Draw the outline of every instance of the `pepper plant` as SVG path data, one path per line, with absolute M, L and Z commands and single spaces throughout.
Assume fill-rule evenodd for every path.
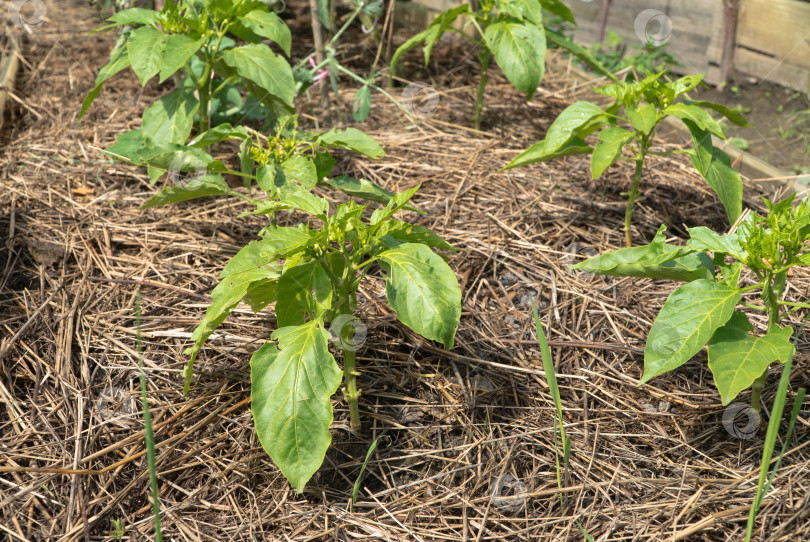
M 614 102 L 604 110 L 590 101 L 579 101 L 564 109 L 550 126 L 545 139 L 533 145 L 512 160 L 505 169 L 517 167 L 570 155 L 591 154 L 592 180 L 600 177 L 606 169 L 619 160 L 632 160 L 636 165 L 626 206 L 624 229 L 627 247 L 632 246 L 631 229 L 632 213 L 637 199 L 647 156 L 684 152 L 688 154 L 693 165 L 720 199 L 731 223 L 736 221 L 742 210 L 742 184 L 740 176 L 731 166 L 728 155 L 712 144 L 712 136 L 726 139 L 722 127 L 707 110 L 717 111 L 732 122 L 741 126 L 751 126 L 740 112 L 712 102 L 688 99 L 684 95 L 701 83 L 704 74 L 689 75 L 670 82 L 662 81 L 663 72 L 649 75 L 641 81 L 621 82 L 594 89 L 600 94 L 614 98 Z M 652 151 L 655 128 L 668 116 L 679 118 L 690 131 L 693 148 L 680 151 Z M 598 131 L 598 140 L 593 147 L 584 140 L 587 136 Z M 622 158 L 622 150 L 627 147 L 633 150 L 633 158 Z
M 188 391 L 193 363 L 207 338 L 242 300 L 256 312 L 274 302 L 277 328 L 251 358 L 251 393 L 253 418 L 261 444 L 294 487 L 300 491 L 322 463 L 331 439 L 329 428 L 334 418 L 330 398 L 341 383 L 341 372 L 329 348 L 331 327 L 336 348 L 343 356 L 343 393 L 349 409 L 352 430 L 361 430 L 354 334 L 356 325 L 357 291 L 366 276 L 381 273 L 385 281 L 388 301 L 401 322 L 424 337 L 452 348 L 461 313 L 461 294 L 457 280 L 446 261 L 430 248 L 454 249 L 431 230 L 394 219 L 393 215 L 406 205 L 418 187 L 394 196 L 387 205 L 374 211 L 367 222 L 362 218 L 366 207 L 352 201 L 340 205 L 330 214 L 328 201 L 305 191 L 293 192 L 275 200 L 257 204 L 255 215 L 294 209 L 309 215 L 320 225 L 302 224 L 297 227 L 266 227 L 260 240 L 249 243 L 230 260 L 220 275 L 221 281 L 212 293 L 212 303 L 192 337 L 194 345 L 186 351 L 190 358 L 186 373 Z
M 425 65 L 429 63 L 432 50 L 446 31 L 456 32 L 479 48 L 478 59 L 481 66 L 481 77 L 478 85 L 473 120 L 474 128 L 480 129 L 485 87 L 488 81 L 487 70 L 493 58 L 503 71 L 508 80 L 529 99 L 533 97 L 544 74 L 547 43 L 567 50 L 604 75 L 613 80 L 617 79 L 599 63 L 587 49 L 576 44 L 562 34 L 544 25 L 543 13 L 544 9 L 573 24 L 575 20 L 570 10 L 560 0 L 480 0 L 475 10 L 467 3 L 445 11 L 436 17 L 426 30 L 415 35 L 398 48 L 391 59 L 391 78 L 401 56 L 419 44 L 424 42 Z M 462 29 L 453 25 L 460 16 L 465 16 L 468 22 Z M 477 39 L 468 33 L 467 24 L 474 28 Z
M 109 19 L 112 23 L 97 30 L 134 25 L 136 29 L 125 29 L 107 64 L 98 73 L 94 87 L 84 100 L 79 117 L 83 116 L 101 91 L 105 81 L 130 66 L 143 85 L 157 76 L 160 83 L 180 74 L 178 88 L 160 98 L 143 112 L 141 129 L 128 133 L 128 139 L 138 138 L 147 143 L 167 145 L 186 143 L 196 118 L 199 131 L 204 132 L 211 128 L 212 115 L 251 115 L 255 117 L 280 117 L 294 112 L 293 103 L 296 87 L 290 63 L 261 41 L 267 39 L 277 44 L 285 54 L 290 55 L 291 35 L 286 23 L 263 2 L 255 0 L 166 0 L 161 11 L 139 8 L 134 8 L 118 12 Z M 237 46 L 235 37 L 246 43 Z M 247 94 L 244 100 L 240 90 Z
M 810 303 L 786 301 L 784 297 L 789 273 L 793 267 L 810 267 L 810 195 L 794 207 L 794 194 L 776 204 L 764 199 L 768 212 L 764 217 L 752 211 L 742 219 L 734 233 L 719 234 L 705 227 L 695 227 L 688 230 L 690 237 L 684 248 L 666 244 L 663 225 L 649 245 L 621 249 L 592 258 L 573 266 L 574 269 L 602 275 L 640 277 L 681 281 L 686 282 L 670 294 L 651 327 L 644 350 L 644 372 L 640 382 L 644 383 L 656 376 L 678 368 L 707 346 L 708 365 L 725 406 L 743 390 L 752 387 L 751 407 L 758 411 L 770 364 L 776 361 L 785 363 L 795 354 L 790 339 L 794 330 L 784 323 L 797 312 L 810 309 Z M 741 309 L 763 315 L 768 325 L 764 335 L 756 335 L 749 317 Z M 750 298 L 754 292 L 759 294 L 759 304 Z

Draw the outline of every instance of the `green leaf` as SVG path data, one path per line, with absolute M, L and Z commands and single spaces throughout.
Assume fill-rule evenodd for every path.
M 298 228 L 280 227 L 268 231 L 263 239 L 251 242 L 240 250 L 226 265 L 221 274 L 221 278 L 237 273 L 262 267 L 276 260 L 289 257 L 303 250 L 310 242 L 312 237 L 308 232 Z
M 727 234 L 719 235 L 710 229 L 705 227 L 697 227 L 693 228 L 687 228 L 690 235 L 690 239 L 686 246 L 695 250 L 732 255 L 736 260 L 744 261 L 747 257 L 747 253 L 740 244 L 737 234 Z
M 547 140 L 543 140 L 533 145 L 513 159 L 503 168 L 504 170 L 527 165 L 534 163 L 547 161 L 565 156 L 588 154 L 592 152 L 591 147 L 583 140 L 577 136 L 573 136 L 561 146 L 552 151 L 547 149 Z
M 743 190 L 742 183 L 739 173 L 731 167 L 730 160 L 727 154 L 713 146 L 710 132 L 701 129 L 689 120 L 683 120 L 691 132 L 694 150 L 690 155 L 691 162 L 715 192 L 723 204 L 730 222 L 735 223 L 742 211 L 742 194 Z
M 724 406 L 728 404 L 742 391 L 748 388 L 767 368 L 772 361 L 786 362 L 793 354 L 793 346 L 789 340 L 793 332 L 792 327 L 777 327 L 762 337 L 756 337 L 749 334 L 754 330 L 743 312 L 736 311 L 729 321 L 715 332 L 708 344 L 708 365 L 712 372 Z
M 461 293 L 454 273 L 443 259 L 426 246 L 419 244 L 405 243 L 394 249 L 380 253 L 379 258 L 386 273 L 386 287 L 388 300 L 400 321 L 427 339 L 439 341 L 448 349 L 452 348 L 461 313 Z
M 222 59 L 224 63 L 234 69 L 241 78 L 252 85 L 247 85 L 249 90 L 272 110 L 276 112 L 292 112 L 294 108 L 293 101 L 295 94 L 295 83 L 291 67 L 283 58 L 277 55 L 265 44 L 250 44 L 227 50 L 222 53 Z
M 186 142 L 193 126 L 194 116 L 199 107 L 199 101 L 195 98 L 193 88 L 179 88 L 171 93 L 161 97 L 144 111 L 142 119 L 142 129 L 156 144 L 167 143 L 181 144 Z
M 436 43 L 444 32 L 448 30 L 453 30 L 453 24 L 456 18 L 463 14 L 470 14 L 470 6 L 465 3 L 449 10 L 444 11 L 434 19 L 426 30 L 417 34 L 408 40 L 396 50 L 391 60 L 390 65 L 391 79 L 396 72 L 396 67 L 402 55 L 420 43 L 425 42 L 424 52 L 425 64 L 428 64 L 432 50 Z
M 600 132 L 598 137 L 599 141 L 593 150 L 591 159 L 592 179 L 596 179 L 621 156 L 622 149 L 625 145 L 633 140 L 634 134 L 631 132 L 618 127 L 607 127 Z
M 693 74 L 687 75 L 665 85 L 668 88 L 673 91 L 673 98 L 679 96 L 696 88 L 702 81 L 705 74 L 701 73 L 702 74 Z
M 720 126 L 708 112 L 701 108 L 695 105 L 690 105 L 682 103 L 675 103 L 664 109 L 663 113 L 677 117 L 681 119 L 686 119 L 691 121 L 701 129 L 707 131 L 721 139 L 725 139 L 725 135 Z
M 186 62 L 202 47 L 206 40 L 202 38 L 195 40 L 183 34 L 172 34 L 166 38 L 162 53 L 162 59 L 160 63 L 160 72 L 159 83 L 162 83 L 176 72 L 185 66 Z
M 227 185 L 220 174 L 210 173 L 199 177 L 196 177 L 185 183 L 178 185 L 171 185 L 161 190 L 142 205 L 144 209 L 198 198 L 208 196 L 225 194 L 228 190 Z
M 239 22 L 256 34 L 273 41 L 280 45 L 283 51 L 289 56 L 291 51 L 291 34 L 289 29 L 282 19 L 275 13 L 269 12 L 264 9 L 258 9 L 250 12 L 239 18 Z
M 190 356 L 184 374 L 186 381 L 184 388 L 184 395 L 188 392 L 192 375 L 193 363 L 206 340 L 247 294 L 251 290 L 271 281 L 277 280 L 281 273 L 281 266 L 275 263 L 231 274 L 223 279 L 211 293 L 212 302 L 207 309 L 205 316 L 192 334 L 191 339 L 194 343 L 191 347 L 185 350 L 184 354 Z
M 625 110 L 625 114 L 631 122 L 635 130 L 639 131 L 647 135 L 651 134 L 653 129 L 657 123 L 658 118 L 656 108 L 654 104 L 646 104 L 637 110 L 627 107 Z
M 532 24 L 520 22 L 515 20 L 506 20 L 489 25 L 485 31 L 485 38 L 487 45 L 494 54 L 496 61 L 503 71 L 509 81 L 520 91 L 527 93 L 527 99 L 531 99 L 535 93 L 544 73 L 546 43 L 543 29 Z
M 152 27 L 140 27 L 132 32 L 127 42 L 127 47 L 130 64 L 141 82 L 144 87 L 148 81 L 160 71 L 163 50 L 166 38 L 166 35 Z
M 558 151 L 564 146 L 568 145 L 571 141 L 573 136 L 579 136 L 577 131 L 598 117 L 604 115 L 604 111 L 594 104 L 586 101 L 578 101 L 564 109 L 560 114 L 552 123 L 546 135 L 544 149 L 546 153 L 550 153 Z
M 539 0 L 543 8 L 572 24 L 576 24 L 575 18 L 568 7 L 558 0 Z
M 370 225 L 378 227 L 406 205 L 422 185 L 418 185 L 414 187 L 396 195 L 391 198 L 385 207 L 375 210 L 372 214 L 370 220 Z
M 688 105 L 693 105 L 714 110 L 727 118 L 727 119 L 736 124 L 743 127 L 751 127 L 751 125 L 740 111 L 735 109 L 730 109 L 723 105 L 711 102 L 699 100 L 692 100 L 684 99 L 683 102 Z
M 267 343 L 254 353 L 251 359 L 251 411 L 260 442 L 284 475 L 298 492 L 303 491 L 305 485 L 321 465 L 331 441 L 329 427 L 334 419 L 330 399 L 341 383 L 341 372 L 328 348 L 328 332 L 323 329 L 317 320 L 300 326 L 280 328 L 271 337 L 279 341 L 279 349 L 272 343 Z
M 520 21 L 526 20 L 538 26 L 543 24 L 542 14 L 543 6 L 539 0 L 498 0 L 497 7 L 499 13 L 509 15 Z
M 371 181 L 366 179 L 359 179 L 345 175 L 341 175 L 333 178 L 325 178 L 321 180 L 321 183 L 343 192 L 353 197 L 359 198 L 377 203 L 386 204 L 393 198 L 395 194 L 377 185 Z M 405 209 L 422 214 L 426 213 L 410 205 L 405 205 Z
M 692 254 L 690 250 L 665 244 L 665 226 L 661 226 L 650 245 L 625 248 L 597 256 L 571 266 L 572 269 L 601 275 L 676 280 L 689 282 L 700 279 L 712 279 L 714 269 L 711 259 L 705 254 Z
M 390 219 L 382 223 L 376 234 L 388 248 L 395 248 L 404 243 L 416 243 L 445 250 L 454 251 L 460 250 L 451 245 L 432 230 L 425 227 L 411 224 L 396 220 Z
M 353 117 L 356 122 L 364 122 L 367 118 L 370 111 L 371 100 L 370 87 L 365 85 L 357 91 L 353 104 Z
M 322 313 L 332 307 L 332 285 L 329 277 L 319 261 L 310 261 L 303 264 L 286 269 L 279 280 L 276 313 L 279 327 L 300 325 L 309 320 L 319 318 Z
M 331 147 L 344 149 L 359 153 L 374 159 L 384 157 L 385 153 L 377 142 L 372 138 L 361 131 L 351 127 L 341 131 L 335 128 L 316 136 L 315 144 L 322 147 Z
M 142 8 L 129 8 L 116 13 L 107 20 L 112 21 L 119 25 L 126 25 L 135 24 L 156 26 L 159 22 L 158 18 L 158 14 L 156 11 Z
M 330 205 L 326 199 L 318 197 L 311 193 L 307 192 L 300 192 L 283 196 L 279 202 L 286 204 L 291 208 L 302 211 L 315 216 L 325 219 Z
M 100 92 L 103 85 L 106 81 L 130 65 L 127 49 L 127 33 L 122 33 L 122 38 L 111 54 L 110 60 L 100 70 L 95 80 L 95 86 L 85 98 L 78 116 L 78 120 L 82 118 Z
M 248 130 L 243 126 L 237 126 L 235 127 L 228 123 L 223 123 L 205 132 L 198 134 L 192 141 L 188 143 L 188 147 L 196 147 L 200 148 L 209 146 L 215 143 L 231 139 L 245 140 L 249 135 Z
M 545 35 L 548 43 L 565 50 L 582 61 L 597 73 L 613 81 L 618 82 L 618 78 L 606 67 L 586 48 L 574 42 L 562 34 L 545 26 Z
M 739 289 L 716 283 L 711 280 L 701 279 L 684 284 L 670 294 L 649 332 L 644 352 L 644 374 L 639 384 L 645 383 L 655 376 L 673 370 L 687 362 L 702 349 L 717 329 L 724 325 L 731 317 L 741 296 Z
M 312 159 L 301 155 L 296 155 L 282 162 L 275 178 L 275 188 L 282 194 L 289 194 L 303 190 L 308 191 L 312 189 L 317 183 L 317 170 L 315 164 Z

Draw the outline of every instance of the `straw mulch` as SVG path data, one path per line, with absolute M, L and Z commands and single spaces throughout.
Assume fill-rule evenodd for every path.
M 442 90 L 437 114 L 413 127 L 382 96 L 375 96 L 371 119 L 362 127 L 376 137 L 389 155 L 377 162 L 341 154 L 337 167 L 398 191 L 422 183 L 415 203 L 429 214 L 405 217 L 435 229 L 461 250 L 449 258 L 463 288 L 463 315 L 455 349 L 448 353 L 396 323 L 379 279 L 368 280 L 359 299 L 369 336 L 358 354 L 364 434 L 350 434 L 345 403 L 336 395 L 332 445 L 323 466 L 301 495 L 293 491 L 258 444 L 249 410 L 249 356 L 276 326 L 272 311 L 236 310 L 203 350 L 189 397 L 181 397 L 184 350 L 225 261 L 257 234 L 261 222 L 236 218 L 246 207 L 238 201 L 211 199 L 146 211 L 138 207 L 153 190 L 142 171 L 109 161 L 98 150 L 138 123 L 141 110 L 161 91 L 152 83 L 143 91 L 130 71 L 113 78 L 86 119 L 76 125 L 78 107 L 116 37 L 85 35 L 96 24 L 91 8 L 48 1 L 49 21 L 24 40 L 25 67 L 14 94 L 18 104 L 3 136 L 0 209 L 0 529 L 9 540 L 114 540 L 113 521 L 119 519 L 128 540 L 153 539 L 138 378 L 135 314 L 138 290 L 143 314 L 143 357 L 158 448 L 157 457 L 164 536 L 172 540 L 451 540 L 583 540 L 580 526 L 596 540 L 741 540 L 758 475 L 764 432 L 740 440 L 724 428 L 722 407 L 703 354 L 680 369 L 638 388 L 645 334 L 673 284 L 633 279 L 607 279 L 570 272 L 565 264 L 622 245 L 622 192 L 629 187 L 630 166 L 613 167 L 604 181 L 590 181 L 587 158 L 572 158 L 514 171 L 498 172 L 516 153 L 541 137 L 553 118 L 568 102 L 588 96 L 590 81 L 574 78 L 560 59 L 553 63 L 538 95 L 528 105 L 493 68 L 483 132 L 468 129 L 476 75 L 474 56 L 459 48 L 425 72 L 414 55 L 405 69 Z M 635 239 L 649 239 L 663 221 L 677 237 L 687 224 L 726 227 L 721 207 L 683 157 L 652 159 L 635 219 Z M 810 536 L 807 418 L 802 415 L 758 519 L 756 540 L 804 540 Z M 554 408 L 542 369 L 530 311 L 534 299 L 547 330 L 563 396 L 565 428 L 572 441 L 570 466 L 558 490 L 555 469 Z M 806 337 L 802 336 L 792 378 L 793 390 L 808 383 Z M 369 458 L 354 507 L 348 505 L 369 445 L 381 438 Z M 793 275 L 790 296 L 802 297 L 810 285 L 808 275 Z M 778 366 L 763 397 L 771 405 Z

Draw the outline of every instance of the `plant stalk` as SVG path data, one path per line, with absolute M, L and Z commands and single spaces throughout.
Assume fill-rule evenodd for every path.
M 357 387 L 356 376 L 358 374 L 355 369 L 355 352 L 351 347 L 342 349 L 343 357 L 345 390 L 344 395 L 350 410 L 350 425 L 352 430 L 359 434 L 362 428 L 359 413 L 358 402 L 360 391 Z M 341 341 L 351 341 L 354 333 L 354 327 L 348 324 L 343 326 L 341 333 Z
M 782 292 L 774 292 L 771 285 L 767 297 L 768 327 L 767 332 L 769 333 L 777 327 L 780 320 L 779 306 L 779 302 Z M 751 407 L 754 411 L 759 412 L 761 408 L 761 397 L 768 375 L 768 370 L 766 370 L 756 379 L 752 385 L 752 390 Z M 773 284 L 773 275 L 767 277 L 766 284 Z
M 491 60 L 492 54 L 488 48 L 484 47 L 479 54 L 479 59 L 481 66 L 481 76 L 477 90 L 475 108 L 473 118 L 474 127 L 476 130 L 480 130 L 482 112 L 484 105 L 483 101 L 484 97 L 485 88 L 488 80 L 487 71 Z
M 642 178 L 643 167 L 646 153 L 646 148 L 642 143 L 639 155 L 636 160 L 636 164 L 632 186 L 628 198 L 626 207 L 624 228 L 627 248 L 632 246 L 631 227 L 632 216 L 635 202 L 638 196 L 639 188 Z

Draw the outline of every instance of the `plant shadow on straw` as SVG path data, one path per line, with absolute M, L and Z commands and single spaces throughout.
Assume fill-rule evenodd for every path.
M 140 288 L 136 295 L 136 336 L 141 396 L 145 429 L 145 443 L 147 451 L 147 459 L 151 491 L 155 533 L 154 538 L 156 542 L 162 542 L 162 536 L 158 486 L 156 473 L 155 450 L 155 442 L 147 395 L 146 378 L 143 365 L 141 330 L 141 303 Z

